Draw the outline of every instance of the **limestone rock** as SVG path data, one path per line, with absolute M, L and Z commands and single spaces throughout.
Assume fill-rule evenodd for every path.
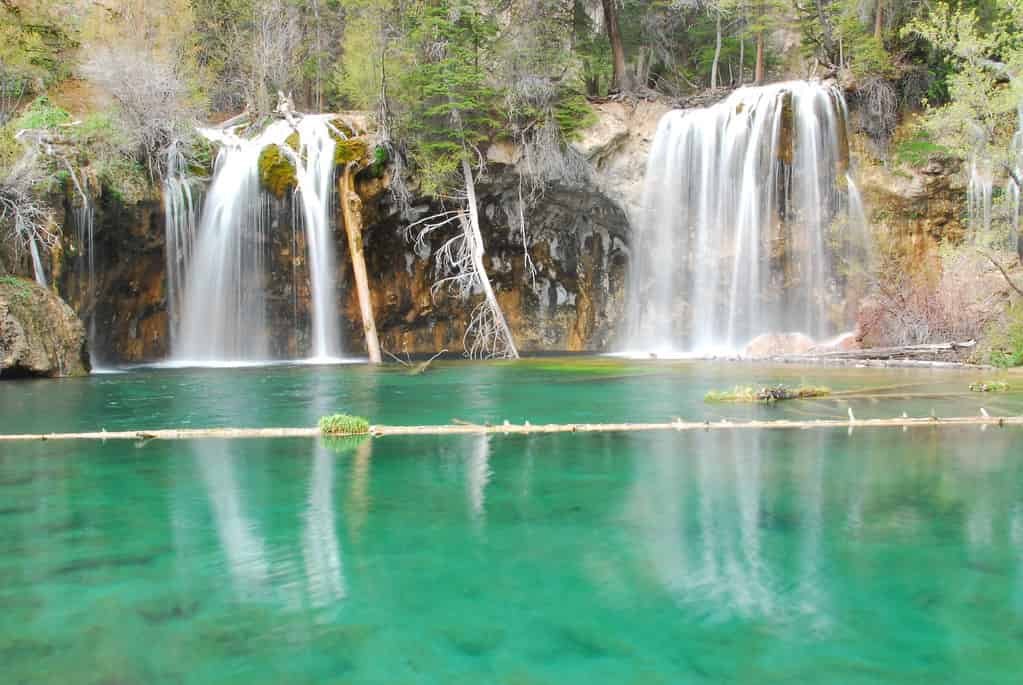
M 31 281 L 6 276 L 0 278 L 0 378 L 9 378 L 31 376 L 46 377 L 79 376 L 88 374 L 90 367 L 85 328 L 70 306 L 44 288 Z
M 614 101 L 594 105 L 598 119 L 595 125 L 581 132 L 581 138 L 571 144 L 573 148 L 588 159 L 595 169 L 595 180 L 599 190 L 625 211 L 633 221 L 638 217 L 642 196 L 647 157 L 661 117 L 672 108 L 666 102 L 641 100 L 636 102 Z

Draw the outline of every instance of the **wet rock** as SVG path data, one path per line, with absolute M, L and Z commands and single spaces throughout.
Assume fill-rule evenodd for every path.
M 84 326 L 70 306 L 51 292 L 32 281 L 5 276 L 0 278 L 0 378 L 81 376 L 89 374 L 90 364 Z
M 794 354 L 805 354 L 815 347 L 815 343 L 813 339 L 801 333 L 768 333 L 756 337 L 745 347 L 743 355 L 750 358 L 760 358 Z

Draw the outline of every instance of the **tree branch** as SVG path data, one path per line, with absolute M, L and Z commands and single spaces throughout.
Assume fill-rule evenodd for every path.
M 1023 289 L 1012 280 L 1003 266 L 991 254 L 977 248 L 977 252 L 988 259 L 998 270 L 1011 288 L 1020 295 L 1023 296 Z

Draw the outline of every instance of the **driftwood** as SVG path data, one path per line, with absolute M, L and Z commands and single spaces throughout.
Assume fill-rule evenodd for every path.
M 530 434 L 682 431 L 704 431 L 768 429 L 898 428 L 957 426 L 1023 426 L 1023 416 L 992 417 L 985 412 L 980 416 L 940 418 L 933 415 L 922 418 L 900 417 L 888 419 L 855 419 L 850 410 L 848 419 L 812 420 L 730 421 L 685 421 L 681 419 L 658 423 L 582 423 L 533 425 L 527 422 L 523 424 L 482 425 L 461 423 L 446 425 L 414 426 L 396 426 L 376 425 L 370 427 L 370 435 L 377 437 L 400 435 Z M 322 437 L 319 427 L 305 428 L 227 428 L 136 430 L 130 431 L 0 435 L 0 442 L 27 441 L 107 440 L 151 440 L 309 438 Z
M 434 360 L 449 350 L 445 348 L 430 358 L 423 362 L 414 366 L 408 374 L 414 376 L 421 375 L 426 372 Z
M 931 361 L 922 359 L 944 353 L 954 353 L 973 349 L 977 344 L 975 340 L 968 341 L 872 348 L 855 350 L 843 350 L 814 353 L 780 355 L 771 359 L 784 361 L 845 360 L 863 361 L 892 360 Z

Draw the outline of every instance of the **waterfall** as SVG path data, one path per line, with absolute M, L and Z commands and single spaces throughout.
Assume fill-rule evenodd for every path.
M 38 247 L 37 242 L 33 236 L 29 241 L 29 249 L 33 267 L 34 277 L 37 283 L 45 288 L 48 287 L 45 271 L 43 266 Z
M 865 241 L 866 227 L 860 197 L 849 175 L 845 101 L 836 87 L 815 82 L 786 82 L 767 86 L 740 88 L 713 107 L 671 111 L 661 118 L 648 160 L 643 201 L 638 221 L 630 279 L 627 345 L 631 351 L 707 353 L 734 352 L 759 333 L 797 331 L 820 338 L 838 332 L 833 313 L 840 310 L 844 291 L 842 269 L 849 245 Z
M 193 187 L 193 180 L 188 173 L 187 161 L 179 145 L 175 142 L 168 148 L 167 163 L 167 173 L 164 181 L 163 198 L 165 216 L 167 279 L 167 305 L 171 344 L 178 339 L 187 273 L 195 241 L 198 205 Z
M 305 116 L 296 124 L 301 147 L 297 154 L 285 141 L 296 132 L 287 121 L 276 121 L 253 139 L 243 139 L 230 130 L 202 130 L 203 135 L 221 146 L 194 239 L 186 222 L 172 229 L 184 237 L 177 242 L 173 277 L 184 286 L 179 297 L 179 332 L 172 353 L 181 362 L 265 361 L 271 357 L 267 321 L 271 211 L 271 196 L 260 186 L 259 161 L 262 149 L 275 144 L 296 168 L 297 189 L 293 201 L 298 203 L 308 251 L 311 300 L 311 356 L 317 360 L 335 359 L 341 355 L 331 218 L 335 142 L 331 136 L 330 115 Z M 168 211 L 168 232 L 171 225 Z
M 96 336 L 95 308 L 97 303 L 96 295 L 95 246 L 95 209 L 82 181 L 80 181 L 73 167 L 65 160 L 70 177 L 81 202 L 73 208 L 72 217 L 77 243 L 77 265 L 79 290 L 81 301 L 81 316 L 86 322 L 88 333 L 88 340 L 93 344 Z

